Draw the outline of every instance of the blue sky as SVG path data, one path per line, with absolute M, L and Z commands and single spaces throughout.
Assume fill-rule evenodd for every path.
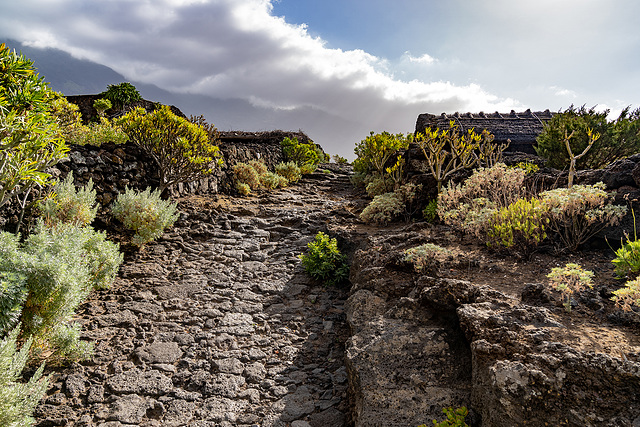
M 418 113 L 462 112 L 563 109 L 573 104 L 610 108 L 614 113 L 629 105 L 636 108 L 640 103 L 640 3 L 635 0 L 419 0 L 104 0 L 25 0 L 0 3 L 0 38 L 11 38 L 32 47 L 52 47 L 109 67 L 132 81 L 153 84 L 172 92 L 198 94 L 218 101 L 241 100 L 252 107 L 237 121 L 214 111 L 201 112 L 221 129 L 265 130 L 281 128 L 302 129 L 330 152 L 353 157 L 353 145 L 372 131 L 412 132 Z

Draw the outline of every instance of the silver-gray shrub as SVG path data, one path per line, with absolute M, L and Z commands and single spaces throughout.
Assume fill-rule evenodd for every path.
M 73 223 L 77 225 L 87 225 L 94 221 L 97 211 L 96 196 L 96 192 L 93 188 L 93 181 L 90 179 L 86 186 L 77 190 L 73 182 L 73 176 L 70 172 L 63 181 L 56 181 L 51 194 L 39 203 L 39 209 L 45 222 L 50 225 L 54 225 L 60 223 Z
M 140 192 L 127 188 L 124 193 L 119 194 L 112 207 L 112 212 L 115 217 L 122 222 L 125 227 L 136 232 L 132 239 L 132 243 L 137 246 L 141 246 L 161 236 L 166 228 L 172 226 L 179 216 L 176 213 L 177 207 L 176 203 L 169 201 L 161 200 L 159 190 L 152 191 L 149 187 L 144 191 Z
M 14 328 L 0 343 L 0 426 L 23 427 L 32 426 L 35 421 L 32 416 L 34 409 L 46 391 L 48 384 L 48 377 L 42 378 L 44 366 L 43 364 L 26 383 L 18 381 L 26 364 L 30 347 L 32 343 L 31 339 L 27 340 L 22 346 L 21 350 L 16 353 L 17 349 L 16 341 L 19 333 L 19 328 Z

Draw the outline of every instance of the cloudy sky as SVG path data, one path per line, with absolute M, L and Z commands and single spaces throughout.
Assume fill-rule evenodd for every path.
M 222 130 L 301 129 L 328 151 L 353 158 L 353 145 L 372 131 L 412 132 L 419 113 L 542 110 L 558 111 L 572 104 L 594 106 L 616 112 L 628 105 L 640 105 L 640 2 L 634 0 L 197 0 L 22 0 L 0 2 L 0 38 L 10 38 L 29 46 L 61 49 L 75 57 L 110 67 L 130 81 L 149 83 L 172 92 L 195 94 L 220 102 L 244 101 L 256 111 L 269 111 L 268 119 L 252 120 L 250 109 L 244 117 L 215 116 L 215 111 L 201 111 Z

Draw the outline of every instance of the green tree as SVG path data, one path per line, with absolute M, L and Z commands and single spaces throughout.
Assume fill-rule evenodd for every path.
M 51 176 L 45 170 L 59 161 L 68 150 L 56 119 L 50 112 L 50 101 L 54 97 L 54 93 L 36 72 L 32 61 L 8 48 L 4 44 L 0 44 L 0 207 L 12 199 L 22 196 L 23 207 L 30 191 L 36 186 L 46 184 Z
M 156 111 L 147 114 L 143 108 L 137 108 L 118 119 L 118 123 L 127 135 L 131 141 L 142 148 L 156 163 L 159 169 L 160 181 L 160 192 L 172 184 L 191 182 L 213 172 L 214 168 L 223 165 L 219 149 L 210 138 L 210 133 L 199 126 L 172 113 L 168 106 L 161 106 Z
M 570 155 L 565 146 L 565 140 L 568 135 L 573 135 L 570 139 L 570 146 L 572 153 L 581 153 L 588 147 L 593 135 L 601 136 L 593 143 L 592 147 L 576 164 L 576 169 L 595 169 L 604 167 L 614 161 L 636 153 L 640 150 L 640 108 L 631 112 L 629 107 L 625 108 L 615 121 L 607 121 L 609 110 L 597 112 L 594 107 L 587 109 L 583 106 L 579 108 L 572 106 L 566 110 L 555 115 L 550 121 L 546 123 L 543 130 L 537 139 L 536 151 L 538 155 L 546 159 L 549 166 L 560 169 L 568 168 L 570 161 Z
M 110 101 L 113 106 L 117 108 L 122 108 L 132 103 L 142 99 L 140 94 L 133 84 L 128 82 L 124 82 L 116 85 L 108 85 L 106 91 L 100 94 L 101 97 Z
M 385 175 L 387 161 L 401 149 L 406 149 L 413 138 L 411 134 L 406 135 L 400 134 L 393 134 L 386 132 L 375 134 L 371 131 L 370 135 L 356 145 L 354 151 L 358 158 L 353 162 L 355 172 L 367 175 L 374 175 L 381 177 Z

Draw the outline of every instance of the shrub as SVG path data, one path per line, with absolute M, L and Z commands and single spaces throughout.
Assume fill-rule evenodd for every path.
M 222 161 L 219 148 L 211 143 L 210 134 L 201 127 L 175 115 L 168 106 L 162 106 L 152 113 L 147 114 L 143 108 L 137 108 L 120 118 L 118 122 L 131 141 L 143 149 L 157 164 L 160 177 L 160 192 L 172 184 L 190 182 L 212 173 L 215 166 L 222 166 Z
M 407 148 L 413 138 L 411 134 L 404 135 L 402 134 L 392 134 L 388 132 L 384 132 L 377 134 L 371 132 L 369 136 L 357 144 L 354 150 L 357 158 L 353 163 L 355 171 L 366 175 L 371 174 L 379 176 L 384 176 L 387 161 L 399 150 Z
M 268 171 L 267 167 L 264 163 L 263 161 L 257 160 L 250 160 L 248 163 L 258 174 L 260 177 L 267 173 Z
M 324 155 L 314 143 L 300 143 L 297 138 L 289 138 L 287 137 L 281 142 L 281 146 L 286 159 L 293 162 L 300 167 L 304 165 L 316 165 L 324 160 Z
M 275 166 L 275 173 L 286 178 L 289 183 L 294 183 L 298 181 L 301 177 L 301 172 L 299 167 L 293 162 L 289 162 L 285 163 L 280 163 Z
M 616 120 L 611 122 L 606 121 L 610 110 L 596 113 L 595 108 L 586 109 L 584 105 L 578 109 L 572 105 L 566 110 L 557 114 L 549 121 L 545 125 L 537 140 L 536 151 L 539 156 L 547 159 L 548 165 L 555 168 L 563 169 L 569 166 L 569 156 L 564 141 L 566 136 L 573 133 L 570 143 L 570 147 L 573 153 L 582 152 L 588 146 L 590 139 L 588 130 L 600 135 L 599 139 L 593 143 L 593 147 L 575 166 L 579 169 L 591 169 L 602 168 L 614 161 L 636 153 L 640 150 L 640 137 L 637 133 L 640 129 L 640 108 L 629 113 L 629 108 L 624 109 Z
M 312 278 L 323 282 L 327 285 L 336 285 L 348 279 L 349 272 L 349 268 L 346 255 L 340 253 L 336 238 L 330 238 L 324 233 L 318 232 L 314 240 L 307 245 L 307 253 L 299 256 L 306 271 Z
M 252 190 L 256 190 L 260 188 L 261 184 L 260 180 L 260 176 L 257 170 L 249 164 L 243 163 L 242 162 L 234 165 L 233 169 L 235 181 L 238 183 L 245 184 Z
M 615 302 L 617 306 L 621 307 L 625 311 L 631 311 L 633 306 L 640 307 L 640 277 L 636 278 L 636 279 L 626 282 L 624 287 L 613 292 L 614 296 L 610 299 Z
M 420 272 L 427 269 L 436 262 L 438 257 L 447 256 L 451 255 L 451 251 L 438 245 L 430 243 L 427 243 L 416 247 L 408 249 L 404 251 L 404 261 L 412 263 L 416 271 Z
M 561 292 L 565 308 L 567 312 L 571 312 L 571 295 L 575 292 L 579 292 L 587 287 L 592 288 L 592 282 L 593 272 L 583 269 L 580 265 L 573 263 L 569 263 L 564 267 L 559 267 L 553 268 L 551 272 L 546 276 L 550 279 L 550 283 L 553 288 Z
M 514 249 L 518 251 L 526 257 L 529 254 L 547 237 L 545 230 L 549 221 L 546 206 L 539 199 L 521 199 L 505 207 L 497 210 L 491 217 L 489 225 L 488 240 L 488 246 L 503 246 L 508 249 Z
M 249 185 L 245 183 L 237 182 L 236 185 L 236 189 L 238 193 L 244 196 L 249 196 L 251 193 L 251 189 Z
M 151 191 L 149 186 L 145 191 L 139 192 L 126 188 L 125 193 L 119 194 L 112 207 L 112 212 L 115 217 L 123 223 L 126 228 L 133 230 L 135 234 L 132 239 L 132 243 L 140 247 L 162 235 L 163 231 L 168 227 L 172 226 L 179 216 L 176 213 L 177 205 L 169 201 L 165 201 L 161 199 L 159 190 Z
M 373 197 L 389 192 L 393 191 L 393 181 L 386 177 L 374 177 L 372 176 L 365 188 L 366 191 L 369 197 Z
M 35 407 L 47 391 L 49 377 L 42 377 L 44 365 L 41 365 L 27 383 L 18 381 L 26 364 L 32 340 L 27 340 L 22 346 L 21 350 L 16 354 L 17 347 L 16 342 L 19 330 L 17 328 L 3 339 L 0 344 L 0 425 L 9 427 L 30 426 L 36 423 L 32 416 Z
M 541 198 L 549 208 L 550 227 L 553 231 L 558 233 L 563 243 L 569 250 L 574 251 L 583 243 L 600 231 L 608 226 L 617 224 L 627 211 L 626 206 L 617 206 L 611 204 L 613 197 L 605 191 L 605 186 L 602 182 L 592 185 L 575 185 L 570 188 L 560 188 L 539 193 Z
M 58 181 L 54 184 L 53 191 L 43 200 L 39 202 L 38 207 L 45 223 L 50 226 L 54 226 L 60 223 L 70 223 L 81 226 L 90 224 L 94 219 L 97 212 L 96 197 L 96 193 L 93 189 L 93 181 L 90 179 L 86 186 L 81 189 L 77 190 L 73 182 L 73 175 L 71 171 L 62 182 Z
M 481 160 L 490 164 L 496 161 L 492 156 L 492 151 L 496 146 L 492 144 L 493 136 L 486 131 L 476 135 L 472 128 L 466 133 L 460 133 L 454 121 L 450 121 L 449 129 L 444 130 L 427 128 L 424 133 L 418 133 L 414 140 L 421 149 L 426 159 L 431 174 L 436 180 L 438 193 L 440 192 L 444 181 L 453 174 L 463 169 L 467 169 L 472 167 Z
M 17 325 L 22 311 L 22 307 L 27 295 L 27 289 L 25 283 L 25 276 L 15 272 L 8 272 L 2 271 L 0 274 L 0 336 L 3 336 Z
M 348 164 L 348 160 L 345 158 L 337 154 L 332 156 L 333 161 L 337 164 L 341 164 L 343 165 Z
M 621 278 L 628 277 L 640 273 L 640 241 L 636 239 L 632 241 L 627 238 L 627 241 L 622 247 L 615 251 L 616 257 L 612 261 L 616 275 Z
M 435 222 L 438 217 L 437 212 L 437 199 L 432 199 L 434 200 L 429 201 L 425 208 L 422 210 L 423 217 L 427 222 L 431 223 Z
M 104 98 L 100 98 L 100 99 L 95 100 L 93 104 L 93 107 L 97 112 L 100 117 L 104 116 L 106 111 L 112 108 L 112 102 L 108 99 Z
M 140 94 L 135 87 L 135 86 L 128 82 L 124 82 L 116 85 L 112 84 L 107 86 L 107 90 L 100 94 L 101 97 L 111 102 L 114 107 L 120 108 L 133 103 L 142 99 Z
M 520 169 L 509 168 L 503 164 L 497 164 L 490 168 L 478 168 L 463 184 L 450 184 L 439 193 L 437 201 L 437 215 L 445 224 L 476 236 L 481 240 L 485 239 L 488 231 L 489 221 L 496 210 L 506 207 L 527 195 L 524 183 L 526 172 Z
M 123 144 L 127 142 L 129 138 L 127 134 L 118 126 L 102 116 L 99 123 L 92 122 L 85 126 L 83 125 L 78 128 L 68 139 L 69 142 L 80 145 L 86 145 L 99 146 L 106 143 Z
M 524 170 L 527 174 L 531 174 L 539 171 L 540 168 L 537 164 L 527 161 L 523 162 L 519 162 L 513 166 L 509 166 L 509 168 L 516 168 Z
M 461 407 L 454 410 L 451 406 L 448 408 L 443 408 L 442 412 L 446 415 L 447 419 L 440 422 L 432 420 L 434 427 L 469 427 L 465 421 L 466 416 L 468 415 L 468 411 L 466 407 Z M 418 427 L 427 427 L 425 424 Z
M 54 97 L 54 93 L 37 73 L 31 61 L 9 49 L 4 44 L 0 44 L 0 207 L 15 198 L 23 197 L 22 206 L 25 206 L 27 196 L 34 187 L 46 184 L 51 176 L 44 171 L 63 158 L 68 149 L 64 141 L 62 132 L 56 119 L 50 112 L 50 100 Z
M 387 193 L 374 197 L 373 201 L 364 209 L 360 215 L 360 219 L 367 223 L 375 223 L 384 225 L 390 222 L 404 213 L 407 217 L 411 215 L 411 205 L 415 199 L 417 187 L 413 184 L 409 183 L 402 186 L 397 190 L 393 192 Z
M 302 175 L 304 175 L 311 174 L 315 172 L 317 168 L 317 164 L 312 164 L 308 163 L 300 166 L 300 171 Z
M 273 172 L 267 172 L 260 177 L 261 185 L 265 188 L 270 189 L 274 189 L 284 187 L 286 187 L 289 181 L 284 177 Z

